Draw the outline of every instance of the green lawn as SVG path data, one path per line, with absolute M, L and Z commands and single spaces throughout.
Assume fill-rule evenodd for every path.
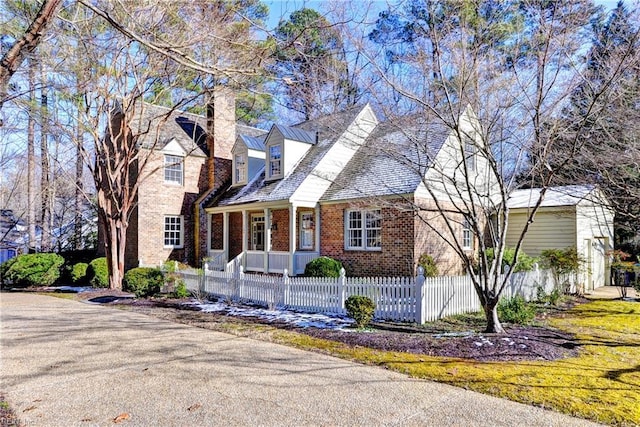
M 365 363 L 374 364 L 405 373 L 413 377 L 433 380 L 524 403 L 552 409 L 565 413 L 603 423 L 624 426 L 640 425 L 640 302 L 595 301 L 573 308 L 562 317 L 549 320 L 551 326 L 576 334 L 581 356 L 557 361 L 503 362 L 479 362 L 401 353 L 386 352 L 348 346 L 286 331 L 278 331 L 274 337 L 278 342 L 312 350 L 319 350 L 337 356 Z

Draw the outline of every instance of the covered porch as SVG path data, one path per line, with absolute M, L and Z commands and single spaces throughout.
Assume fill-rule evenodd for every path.
M 241 266 L 247 272 L 273 273 L 282 274 L 286 269 L 290 275 L 303 275 L 306 264 L 320 255 L 319 239 L 320 212 L 318 206 L 289 205 L 266 205 L 258 206 L 252 205 L 220 207 L 207 209 L 208 268 L 218 270 L 230 271 Z

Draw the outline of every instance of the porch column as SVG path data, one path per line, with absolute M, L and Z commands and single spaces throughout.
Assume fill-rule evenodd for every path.
M 320 221 L 321 217 L 320 212 L 320 205 L 317 205 L 315 209 L 315 225 L 314 234 L 315 232 L 314 241 L 314 251 L 318 253 L 319 255 L 320 251 Z
M 289 218 L 290 224 L 289 228 L 290 232 L 289 239 L 289 275 L 296 275 L 295 266 L 295 257 L 297 236 L 296 225 L 297 206 L 292 204 L 289 207 Z
M 226 263 L 230 262 L 229 257 L 229 212 L 224 212 L 223 215 L 223 244 L 224 258 Z
M 265 207 L 264 211 L 265 225 L 265 235 L 263 260 L 263 264 L 264 272 L 267 273 L 269 272 L 269 252 L 271 249 L 271 219 L 270 217 L 271 209 Z
M 246 210 L 242 210 L 242 246 L 243 256 L 245 256 L 248 249 L 248 215 Z

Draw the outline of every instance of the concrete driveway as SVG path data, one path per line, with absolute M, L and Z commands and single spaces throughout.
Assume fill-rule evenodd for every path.
M 433 382 L 417 380 L 379 368 L 364 366 L 331 357 L 173 323 L 126 311 L 44 296 L 3 292 L 0 296 L 1 322 L 1 389 L 25 426 L 88 426 L 99 425 L 148 426 L 237 426 L 254 425 L 277 426 L 324 425 L 517 426 L 583 426 L 591 424 L 583 420 Z

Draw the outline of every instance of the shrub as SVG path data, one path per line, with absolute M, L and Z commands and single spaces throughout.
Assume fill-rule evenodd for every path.
M 94 287 L 101 288 L 107 288 L 109 285 L 109 277 L 108 272 L 107 261 L 105 257 L 100 257 L 102 258 L 97 258 L 91 261 L 87 269 L 87 279 L 89 284 Z
M 175 298 L 184 298 L 189 297 L 190 293 L 186 287 L 185 283 L 183 281 L 179 281 L 176 285 L 174 291 L 172 295 Z
M 541 259 L 544 267 L 551 269 L 553 274 L 556 288 L 564 293 L 568 293 L 570 284 L 566 279 L 563 283 L 562 281 L 564 276 L 568 274 L 575 274 L 579 272 L 585 260 L 580 256 L 575 247 L 569 247 L 564 249 L 548 249 L 541 252 Z
M 134 293 L 137 297 L 146 297 L 151 296 L 160 292 L 160 289 L 164 282 L 164 276 L 161 270 L 157 268 L 143 267 L 139 267 L 127 271 L 124 277 L 124 290 Z
M 70 277 L 71 275 L 71 280 L 73 284 L 82 285 L 87 283 L 87 270 L 89 264 L 85 263 L 78 263 L 72 266 Z
M 11 281 L 7 275 L 7 273 L 11 266 L 16 262 L 17 258 L 18 257 L 14 257 L 10 259 L 1 264 L 0 265 L 0 284 L 3 289 L 5 285 L 7 285 L 11 283 Z
M 533 270 L 535 264 L 538 260 L 535 258 L 529 256 L 521 250 L 518 255 L 518 260 L 514 267 L 515 248 L 505 248 L 504 251 L 502 261 L 502 270 L 507 266 L 513 269 L 513 273 L 524 272 Z M 494 248 L 488 248 L 485 253 L 489 262 L 493 261 L 495 257 Z
M 437 266 L 433 257 L 427 254 L 424 254 L 419 257 L 418 264 L 419 266 L 423 267 L 424 271 L 424 277 L 437 277 L 439 274 Z
M 375 305 L 372 299 L 365 296 L 351 295 L 345 302 L 345 306 L 349 317 L 353 318 L 358 328 L 365 328 L 373 318 L 375 310 Z
M 308 263 L 305 268 L 304 276 L 315 277 L 340 277 L 340 271 L 342 268 L 342 264 L 338 261 L 334 259 L 329 257 L 324 256 L 315 259 Z
M 528 325 L 535 317 L 535 308 L 531 305 L 525 302 L 523 298 L 519 296 L 511 298 L 505 298 L 500 300 L 497 307 L 499 320 L 509 323 Z
M 18 256 L 9 261 L 13 261 L 3 273 L 3 281 L 10 281 L 14 287 L 43 286 L 49 286 L 55 283 L 60 276 L 60 269 L 65 260 L 59 255 L 51 253 L 37 253 L 35 254 L 24 254 Z

